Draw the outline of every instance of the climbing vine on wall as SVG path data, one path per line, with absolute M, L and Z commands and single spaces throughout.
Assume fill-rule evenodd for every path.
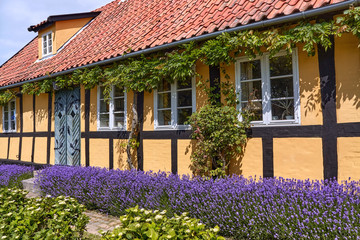
M 198 60 L 208 65 L 218 65 L 221 63 L 230 63 L 235 61 L 235 58 L 241 54 L 253 58 L 257 55 L 261 55 L 264 52 L 269 52 L 271 56 L 284 49 L 290 52 L 299 43 L 303 44 L 302 50 L 308 53 L 308 55 L 314 55 L 317 44 L 327 49 L 331 46 L 330 36 L 335 36 L 339 37 L 344 33 L 352 33 L 360 38 L 360 7 L 352 7 L 334 20 L 326 21 L 319 19 L 310 19 L 299 23 L 295 26 L 290 24 L 279 27 L 268 29 L 264 31 L 258 30 L 249 30 L 232 33 L 225 33 L 213 39 L 208 40 L 202 43 L 197 43 L 191 42 L 169 52 L 163 53 L 157 53 L 128 59 L 118 62 L 106 67 L 97 66 L 92 68 L 86 68 L 79 70 L 75 70 L 72 74 L 51 78 L 42 81 L 24 84 L 22 92 L 28 94 L 39 94 L 52 91 L 54 86 L 51 82 L 55 82 L 56 89 L 70 88 L 82 84 L 86 89 L 90 89 L 99 84 L 104 84 L 104 89 L 105 97 L 109 98 L 110 86 L 117 85 L 136 92 L 149 91 L 157 87 L 158 83 L 164 79 L 171 82 L 184 80 L 196 74 L 194 66 Z
M 0 105 L 3 106 L 5 105 L 14 98 L 16 97 L 16 95 L 14 91 L 9 90 L 5 90 L 0 93 Z
M 165 80 L 171 82 L 185 80 L 197 74 L 194 66 L 198 60 L 205 64 L 217 66 L 224 63 L 229 64 L 234 61 L 238 55 L 245 55 L 252 58 L 265 52 L 269 52 L 271 57 L 284 48 L 289 52 L 299 43 L 303 44 L 302 50 L 311 56 L 315 54 L 316 46 L 321 46 L 326 49 L 332 46 L 331 36 L 339 37 L 344 33 L 351 33 L 360 38 L 360 7 L 351 7 L 334 20 L 311 19 L 305 20 L 297 24 L 290 24 L 263 30 L 248 30 L 231 33 L 225 33 L 215 38 L 199 43 L 192 42 L 166 52 L 155 53 L 123 60 L 104 67 L 99 66 L 75 70 L 72 74 L 64 75 L 54 78 L 50 75 L 46 80 L 29 83 L 25 83 L 22 87 L 22 94 L 40 94 L 62 89 L 71 89 L 81 84 L 87 89 L 91 89 L 100 84 L 104 86 L 104 97 L 109 100 L 112 85 L 124 88 L 128 91 L 134 91 L 134 106 L 137 93 L 155 89 L 160 81 Z M 0 94 L 0 104 L 5 104 L 14 97 L 15 93 L 3 90 Z M 232 90 L 225 93 L 230 98 L 224 99 L 229 105 L 234 105 L 230 102 L 236 91 Z M 127 146 L 138 146 L 130 143 L 136 139 L 136 130 L 132 136 Z M 139 125 L 135 124 L 132 128 L 133 130 Z M 132 106 L 135 114 L 136 107 Z M 225 85 L 220 87 L 227 89 Z

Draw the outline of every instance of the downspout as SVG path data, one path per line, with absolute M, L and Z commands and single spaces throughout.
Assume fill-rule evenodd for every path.
M 62 75 L 71 73 L 76 70 L 100 65 L 104 65 L 129 58 L 147 54 L 168 49 L 184 44 L 191 42 L 195 42 L 202 41 L 212 38 L 216 37 L 224 33 L 229 33 L 233 32 L 267 27 L 284 23 L 291 22 L 320 15 L 338 11 L 347 9 L 351 5 L 356 6 L 360 4 L 360 0 L 351 0 L 318 8 L 292 14 L 268 20 L 265 20 L 253 23 L 219 31 L 199 36 L 181 40 L 175 42 L 169 43 L 138 51 L 126 54 L 109 59 L 104 60 L 70 69 L 52 74 L 32 79 L 9 85 L 0 87 L 0 91 L 1 90 L 9 88 L 17 87 L 25 83 L 29 83 L 39 81 L 50 78 L 56 77 Z

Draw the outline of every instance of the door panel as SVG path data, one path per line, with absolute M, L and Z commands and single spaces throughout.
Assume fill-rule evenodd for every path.
M 67 153 L 66 148 L 67 150 L 66 133 L 66 118 L 67 120 L 65 108 L 66 108 L 66 91 L 58 91 L 60 92 L 56 92 L 55 97 L 55 164 L 62 165 L 67 165 Z
M 56 92 L 55 97 L 55 164 L 63 165 L 78 166 L 80 165 L 80 138 L 81 140 L 80 131 L 80 90 L 81 89 L 77 88 L 73 90 L 64 90 Z
M 76 89 L 68 93 L 67 100 L 67 109 L 66 113 L 67 117 L 67 161 L 68 165 L 75 166 L 80 166 L 80 89 Z

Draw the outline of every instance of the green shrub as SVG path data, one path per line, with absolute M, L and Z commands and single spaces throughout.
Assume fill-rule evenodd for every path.
M 25 197 L 28 192 L 18 189 L 0 188 L 0 239 L 54 239 L 80 239 L 82 236 L 89 218 L 83 214 L 85 208 L 74 199 L 67 197 L 61 197 L 53 198 L 49 197 L 29 199 Z
M 218 226 L 211 229 L 206 229 L 204 224 L 200 223 L 199 219 L 189 218 L 186 212 L 179 216 L 175 214 L 175 216 L 167 219 L 165 210 L 161 212 L 158 210 L 153 211 L 151 210 L 140 209 L 138 206 L 125 210 L 128 214 L 120 217 L 122 225 L 116 228 L 111 232 L 102 233 L 102 239 L 108 240 L 121 239 L 152 239 L 150 240 L 165 239 L 224 239 L 224 238 L 217 235 L 219 228 Z

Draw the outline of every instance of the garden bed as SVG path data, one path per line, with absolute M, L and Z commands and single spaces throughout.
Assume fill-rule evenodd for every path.
M 22 186 L 21 181 L 25 179 L 31 178 L 33 175 L 34 167 L 30 166 L 16 165 L 0 164 L 0 187 L 17 187 L 21 188 Z
M 141 208 L 150 209 L 167 210 L 168 216 L 189 212 L 189 216 L 200 220 L 209 227 L 219 225 L 222 235 L 229 236 L 240 239 L 334 239 L 340 236 L 350 238 L 355 238 L 360 235 L 360 212 L 359 183 L 353 181 L 340 184 L 335 181 L 304 181 L 292 179 L 273 178 L 269 179 L 247 179 L 239 176 L 235 176 L 214 180 L 209 180 L 198 178 L 192 179 L 175 175 L 168 175 L 162 172 L 156 173 L 149 172 L 112 170 L 90 167 L 69 167 L 56 166 L 43 170 L 38 182 L 43 193 L 55 196 L 64 195 L 74 197 L 91 209 L 97 209 L 118 216 L 124 214 L 126 209 L 137 205 Z

